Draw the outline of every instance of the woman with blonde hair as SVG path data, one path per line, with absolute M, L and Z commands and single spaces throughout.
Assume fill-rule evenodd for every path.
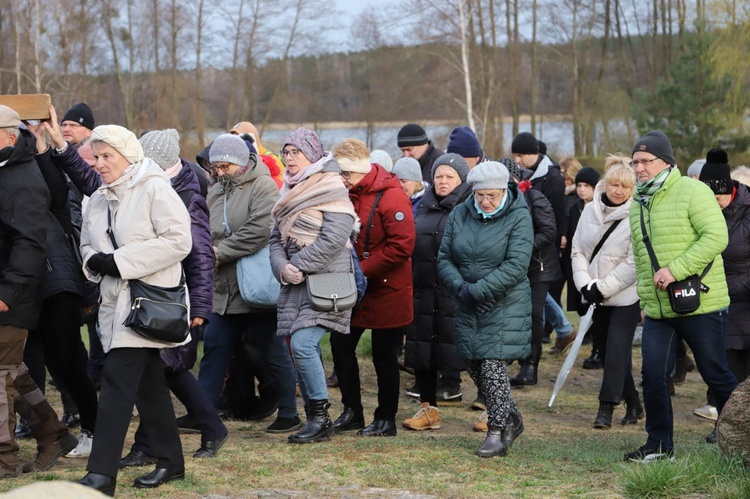
M 631 347 L 635 329 L 640 317 L 639 301 L 636 289 L 637 284 L 628 215 L 635 186 L 635 176 L 628 159 L 618 154 L 609 156 L 606 161 L 604 179 L 596 184 L 593 200 L 584 207 L 578 226 L 572 241 L 572 259 L 573 279 L 585 302 L 596 305 L 591 330 L 595 343 L 599 343 L 604 372 L 599 397 L 599 409 L 594 424 L 595 429 L 610 429 L 614 407 L 624 399 L 628 408 L 621 424 L 635 424 L 644 415 L 632 374 Z

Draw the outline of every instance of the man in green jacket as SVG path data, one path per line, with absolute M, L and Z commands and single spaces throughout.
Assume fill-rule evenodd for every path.
M 631 161 L 637 180 L 635 200 L 630 209 L 630 222 L 638 282 L 638 292 L 645 314 L 642 345 L 643 390 L 648 438 L 645 445 L 625 455 L 627 461 L 651 461 L 657 459 L 673 459 L 673 415 L 667 380 L 674 368 L 675 351 L 680 339 L 684 339 L 693 351 L 698 368 L 705 382 L 716 396 L 715 403 L 719 413 L 738 382 L 727 366 L 725 350 L 725 328 L 729 298 L 721 254 L 728 242 L 728 234 L 721 210 L 715 200 L 712 192 L 706 185 L 681 175 L 677 168 L 669 139 L 661 131 L 655 130 L 648 133 L 635 144 Z M 675 312 L 670 305 L 668 285 L 702 273 L 711 265 L 701 280 L 700 305 L 694 312 L 682 314 Z M 655 259 L 651 257 L 644 236 L 649 240 Z

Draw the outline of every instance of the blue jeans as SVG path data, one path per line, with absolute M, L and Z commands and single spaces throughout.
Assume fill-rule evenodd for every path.
M 545 299 L 544 311 L 545 321 L 547 321 L 556 332 L 556 338 L 566 338 L 572 333 L 573 329 L 572 325 L 568 320 L 563 310 L 548 293 Z
M 644 322 L 642 344 L 643 393 L 646 416 L 647 445 L 652 448 L 660 447 L 664 450 L 672 450 L 674 446 L 673 439 L 673 416 L 671 400 L 668 388 L 668 379 L 674 368 L 675 352 L 681 338 L 685 340 L 693 352 L 696 365 L 704 381 L 715 396 L 716 407 L 719 413 L 737 384 L 737 380 L 727 365 L 725 346 L 725 329 L 727 317 L 727 310 L 671 319 L 656 320 L 647 317 Z
M 324 328 L 316 326 L 295 331 L 291 337 L 291 348 L 303 397 L 306 404 L 311 400 L 325 400 L 329 399 L 324 368 L 321 360 L 319 343 L 326 332 Z
M 292 418 L 298 415 L 296 407 L 296 384 L 290 355 L 284 339 L 276 334 L 276 312 L 224 315 L 212 313 L 204 337 L 204 353 L 201 360 L 198 381 L 213 404 L 217 406 L 219 402 L 231 356 L 247 334 L 253 344 L 257 345 L 267 365 L 275 379 L 280 398 L 278 417 Z

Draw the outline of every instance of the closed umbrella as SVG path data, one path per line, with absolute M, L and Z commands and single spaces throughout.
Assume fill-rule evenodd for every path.
M 563 386 L 576 359 L 586 333 L 591 326 L 593 321 L 593 316 L 596 306 L 595 304 L 591 304 L 585 315 L 581 318 L 577 335 L 558 374 L 548 406 L 551 407 L 557 395 Z

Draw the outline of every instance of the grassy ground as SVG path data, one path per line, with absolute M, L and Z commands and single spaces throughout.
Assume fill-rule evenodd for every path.
M 651 466 L 622 463 L 623 454 L 645 443 L 644 421 L 634 426 L 615 425 L 610 431 L 592 430 L 602 372 L 582 370 L 581 363 L 590 351 L 584 346 L 567 382 L 552 408 L 546 407 L 562 358 L 543 355 L 538 386 L 512 391 L 523 414 L 526 429 L 506 458 L 481 459 L 473 455 L 484 437 L 470 429 L 480 413 L 468 409 L 477 392 L 468 377 L 464 375 L 462 407 L 442 407 L 442 430 L 422 432 L 399 431 L 398 437 L 364 439 L 354 435 L 338 436 L 326 444 L 288 445 L 285 435 L 270 435 L 263 431 L 268 422 L 227 422 L 232 435 L 216 459 L 195 460 L 190 457 L 199 446 L 199 435 L 182 436 L 187 466 L 187 479 L 146 492 L 131 487 L 132 480 L 149 469 L 128 469 L 118 476 L 118 497 L 438 497 L 714 497 L 737 498 L 750 496 L 750 474 L 737 462 L 722 456 L 716 447 L 705 444 L 703 439 L 712 429 L 711 423 L 691 415 L 692 409 L 705 404 L 705 387 L 696 372 L 689 374 L 673 399 L 676 427 L 677 462 Z M 36 480 L 78 480 L 85 472 L 84 461 L 64 459 L 49 472 L 0 481 L 0 493 Z M 367 353 L 368 341 L 363 341 L 360 362 L 363 374 L 363 393 L 366 418 L 370 418 L 376 402 L 374 371 Z M 398 424 L 417 410 L 418 404 L 402 396 Z M 33 459 L 35 442 L 26 440 L 21 443 L 20 459 Z M 340 413 L 339 391 L 332 389 L 332 417 Z M 634 347 L 636 381 L 640 380 L 640 347 Z M 412 385 L 413 377 L 402 374 L 402 388 Z M 61 408 L 55 389 L 48 390 L 56 408 Z M 615 410 L 615 424 L 624 415 L 624 407 Z M 126 452 L 132 442 L 133 423 L 126 444 Z M 332 366 L 326 347 L 327 367 Z M 178 416 L 185 410 L 177 403 Z M 516 364 L 509 369 L 513 375 L 517 370 Z

